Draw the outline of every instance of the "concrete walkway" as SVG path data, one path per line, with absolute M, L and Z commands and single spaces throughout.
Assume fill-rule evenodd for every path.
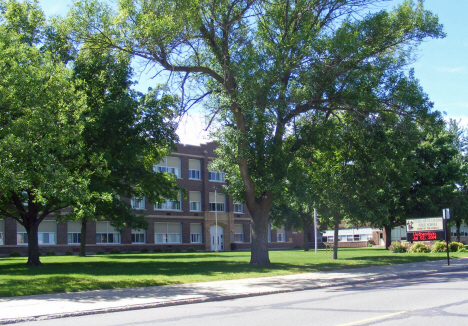
M 293 275 L 198 283 L 153 287 L 107 290 L 71 293 L 40 295 L 6 298 L 0 298 L 0 324 L 9 324 L 27 321 L 50 319 L 131 310 L 213 301 L 269 294 L 295 291 L 376 281 L 397 278 L 406 278 L 420 275 L 449 272 L 468 269 L 468 258 L 451 260 L 451 265 L 447 266 L 447 260 L 427 262 L 344 270 L 338 271 L 297 274 Z

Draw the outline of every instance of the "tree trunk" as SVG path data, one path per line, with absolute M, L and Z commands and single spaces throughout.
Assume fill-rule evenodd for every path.
M 385 249 L 387 249 L 388 250 L 391 245 L 391 227 L 387 225 L 384 225 L 385 241 Z
M 27 265 L 30 266 L 37 266 L 41 265 L 39 253 L 38 238 L 38 229 L 39 223 L 37 223 L 37 219 L 34 219 L 34 221 L 32 221 L 26 226 L 26 230 L 28 235 L 28 258 Z
M 80 247 L 79 256 L 84 257 L 86 256 L 86 242 L 87 224 L 87 219 L 83 219 L 82 221 L 81 228 L 81 236 Z
M 461 242 L 461 240 L 460 231 L 461 223 L 458 219 L 456 222 L 456 234 L 457 242 Z
M 303 247 L 304 251 L 309 251 L 309 247 L 308 234 L 307 232 L 309 227 L 309 223 L 304 219 L 302 220 L 303 224 L 302 228 L 303 230 L 303 235 L 304 243 Z
M 333 254 L 332 259 L 334 260 L 339 258 L 337 258 L 338 246 L 338 237 L 340 220 L 341 220 L 339 216 L 337 216 L 339 215 L 335 216 L 334 225 L 334 237 L 333 250 Z
M 264 200 L 262 202 L 256 205 L 255 209 L 250 210 L 252 218 L 252 226 L 253 228 L 251 244 L 251 259 L 250 264 L 257 265 L 263 265 L 270 264 L 268 249 L 268 234 L 269 230 L 268 225 L 269 210 L 271 205 L 266 205 Z

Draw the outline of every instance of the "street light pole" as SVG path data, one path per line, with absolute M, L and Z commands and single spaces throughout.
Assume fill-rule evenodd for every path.
M 314 234 L 315 250 L 315 254 L 317 254 L 317 211 L 314 207 Z
M 217 188 L 215 185 L 214 190 L 215 188 L 215 251 L 217 254 L 218 250 L 218 227 L 217 210 Z

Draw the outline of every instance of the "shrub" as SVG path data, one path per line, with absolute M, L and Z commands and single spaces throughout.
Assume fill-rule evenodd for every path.
M 149 252 L 148 248 L 143 248 L 139 251 L 142 253 L 148 253 Z
M 412 253 L 426 253 L 430 252 L 430 250 L 429 246 L 421 242 L 417 242 L 417 243 L 410 247 L 409 252 Z
M 105 252 L 101 250 L 99 250 L 94 253 L 97 255 L 101 255 L 105 254 Z
M 180 253 L 182 250 L 181 248 L 176 248 L 175 247 L 174 252 Z
M 128 250 L 124 252 L 126 253 L 124 254 L 130 254 L 134 253 L 130 250 Z
M 403 253 L 407 252 L 407 247 L 398 241 L 394 241 L 389 248 L 389 250 L 393 253 Z
M 367 247 L 373 247 L 373 246 L 370 242 L 369 244 L 368 242 Z
M 20 257 L 22 256 L 20 252 L 18 251 L 12 251 L 9 255 L 9 257 Z
M 72 250 L 69 250 L 65 251 L 64 255 L 70 256 L 75 254 L 73 252 Z
M 47 257 L 48 256 L 56 256 L 56 251 L 52 249 L 48 250 L 46 252 Z
M 445 252 L 447 247 L 445 242 L 442 241 L 438 241 L 434 243 L 431 249 L 431 252 L 435 253 L 440 252 Z
M 162 248 L 158 248 L 160 247 L 156 248 L 152 251 L 155 253 L 159 253 L 163 252 Z
M 167 247 L 165 250 L 165 252 L 169 253 L 173 252 L 172 248 Z
M 459 242 L 453 242 L 449 243 L 449 250 L 452 252 L 458 252 L 466 250 L 464 244 Z
M 110 251 L 110 254 L 119 254 L 122 252 L 120 250 L 116 248 L 112 248 Z
M 187 250 L 187 252 L 196 252 L 196 251 L 195 247 L 189 247 Z

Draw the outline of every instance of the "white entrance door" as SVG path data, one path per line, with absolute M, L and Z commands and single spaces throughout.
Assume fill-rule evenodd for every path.
M 210 227 L 211 247 L 211 251 L 216 251 L 216 245 L 219 252 L 224 250 L 224 232 L 222 227 L 218 225 L 217 228 L 218 228 L 217 235 L 217 240 L 216 237 L 216 226 L 214 225 Z

